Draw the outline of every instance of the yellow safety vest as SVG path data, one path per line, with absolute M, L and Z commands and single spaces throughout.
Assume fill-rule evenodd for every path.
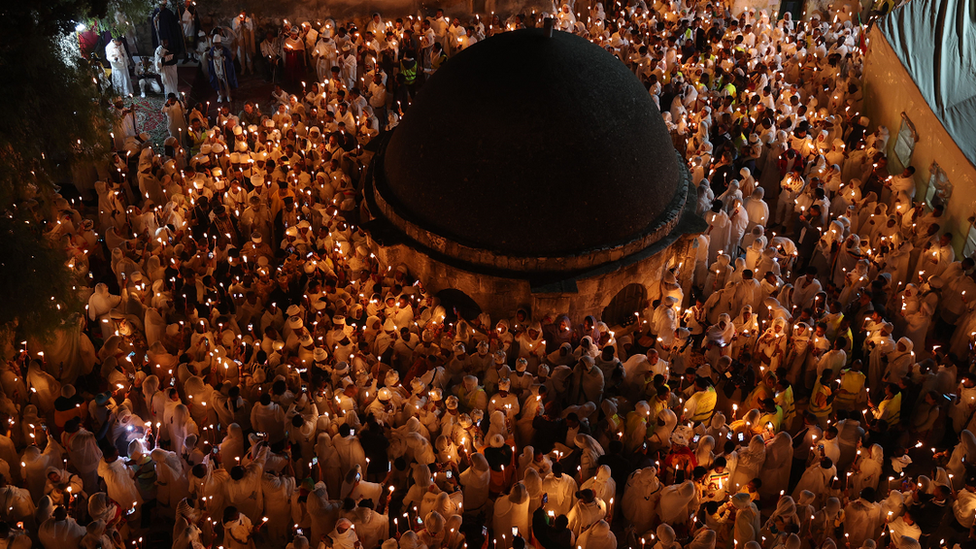
M 900 423 L 901 392 L 899 392 L 892 398 L 883 400 L 878 408 L 879 413 L 878 418 L 880 420 L 885 420 L 888 424 L 889 428 L 893 428 Z
M 866 376 L 861 372 L 846 369 L 841 371 L 840 384 L 840 388 L 845 392 L 836 394 L 835 402 L 846 409 L 852 407 L 861 393 L 865 385 Z
M 782 409 L 782 419 L 787 429 L 791 426 L 795 417 L 795 405 L 792 386 L 782 392 L 776 395 L 774 399 L 775 403 Z
M 777 406 L 777 411 L 774 413 L 766 413 L 760 418 L 759 423 L 764 430 L 768 424 L 772 424 L 772 429 L 774 433 L 779 432 L 782 426 L 782 422 L 784 417 L 783 410 L 780 406 Z
M 812 394 L 810 398 L 809 411 L 819 418 L 825 418 L 829 416 L 832 410 L 832 405 L 827 401 L 831 394 L 830 388 L 821 384 L 820 380 L 817 380 Z
M 696 400 L 692 417 L 688 419 L 694 422 L 703 422 L 708 420 L 711 416 L 714 410 L 715 405 L 717 401 L 717 393 L 713 387 L 708 387 L 705 391 L 701 391 L 694 394 L 691 398 Z
M 400 66 L 400 73 L 404 75 L 405 80 L 403 81 L 407 84 L 413 84 L 416 79 L 417 75 L 417 70 L 418 64 L 415 62 L 412 68 L 407 68 L 402 60 Z

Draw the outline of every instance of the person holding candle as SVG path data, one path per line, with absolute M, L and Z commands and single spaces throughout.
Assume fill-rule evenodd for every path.
M 226 99 L 229 103 L 231 100 L 231 90 L 237 88 L 237 76 L 231 51 L 223 42 L 223 38 L 218 34 L 213 37 L 213 44 L 206 55 L 210 77 L 210 84 L 218 96 L 217 102 L 221 103 Z
M 68 514 L 64 507 L 56 507 L 52 516 L 42 523 L 38 529 L 38 537 L 42 546 L 46 549 L 60 549 L 66 547 L 79 547 L 82 540 L 87 534 L 86 528 L 78 524 L 76 520 Z

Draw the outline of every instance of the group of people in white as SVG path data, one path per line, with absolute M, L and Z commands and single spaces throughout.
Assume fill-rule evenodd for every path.
M 128 127 L 119 127 L 118 149 L 89 209 L 60 197 L 37 209 L 82 281 L 87 306 L 46 341 L 28 341 L 0 368 L 5 434 L 0 437 L 0 539 L 6 547 L 340 548 L 470 548 L 846 549 L 968 547 L 976 514 L 975 378 L 972 372 L 974 261 L 956 258 L 939 201 L 916 196 L 911 166 L 893 177 L 887 169 L 888 131 L 862 116 L 862 26 L 855 10 L 811 13 L 805 21 L 753 9 L 734 14 L 717 2 L 612 5 L 566 5 L 545 14 L 515 15 L 503 24 L 494 13 L 470 22 L 484 37 L 555 18 L 558 28 L 593 40 L 631 66 L 653 95 L 696 184 L 699 213 L 709 224 L 685 258 L 645 284 L 652 299 L 625 321 L 520 309 L 501 319 L 438 300 L 402 265 L 383 265 L 362 226 L 361 171 L 370 159 L 355 136 L 393 104 L 383 95 L 412 63 L 360 70 L 348 83 L 326 71 L 300 95 L 278 94 L 268 116 L 251 103 L 239 114 L 192 109 L 160 151 Z M 368 40 L 433 41 L 445 56 L 460 50 L 440 14 L 386 25 L 377 13 L 349 42 Z M 400 50 L 396 59 L 418 54 L 420 70 L 435 68 L 436 56 Z M 378 86 L 353 90 L 357 80 Z

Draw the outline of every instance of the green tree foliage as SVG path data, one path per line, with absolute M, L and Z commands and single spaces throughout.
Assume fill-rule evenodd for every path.
M 66 255 L 53 243 L 49 242 L 42 223 L 35 221 L 33 213 L 23 208 L 17 208 L 0 216 L 0 286 L 4 289 L 3 304 L 0 308 L 0 326 L 16 321 L 20 335 L 46 339 L 52 329 L 60 325 L 69 312 L 79 310 L 83 305 L 76 290 L 79 280 L 66 265 Z
M 77 50 L 72 47 L 77 23 L 94 18 L 103 19 L 123 9 L 124 18 L 149 15 L 147 0 L 123 0 L 113 5 L 107 0 L 44 0 L 39 2 L 10 1 L 0 9 L 0 32 L 5 37 L 0 43 L 0 99 L 4 107 L 0 112 L 0 236 L 0 283 L 4 291 L 4 302 L 0 309 L 0 325 L 15 319 L 19 321 L 20 336 L 45 337 L 77 303 L 71 288 L 76 282 L 57 243 L 50 242 L 44 237 L 43 222 L 50 214 L 45 207 L 28 207 L 28 200 L 36 198 L 39 204 L 46 204 L 55 184 L 70 182 L 72 165 L 75 160 L 90 161 L 104 157 L 109 147 L 108 133 L 111 123 L 107 102 L 99 95 L 87 62 L 77 58 Z
M 77 23 L 94 7 L 87 0 L 56 0 L 41 2 L 9 2 L 0 18 L 0 31 L 7 37 L 0 45 L 0 97 L 6 107 L 0 111 L 0 211 L 25 197 L 25 183 L 33 183 L 43 190 L 49 188 L 54 181 L 67 181 L 72 161 L 81 154 L 89 158 L 104 147 L 107 137 L 99 140 L 98 132 L 104 125 L 104 110 L 95 94 L 95 86 L 86 64 L 69 57 L 64 38 L 72 34 Z

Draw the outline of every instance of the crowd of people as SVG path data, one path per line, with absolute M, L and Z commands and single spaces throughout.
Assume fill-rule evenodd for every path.
M 277 92 L 265 114 L 250 101 L 239 114 L 185 106 L 175 93 L 167 102 L 171 136 L 159 151 L 122 119 L 115 131 L 117 150 L 92 208 L 59 197 L 38 211 L 86 288 L 87 307 L 48 342 L 24 342 L 20 355 L 0 366 L 5 433 L 0 438 L 0 538 L 4 547 L 87 548 L 390 548 L 699 549 L 936 549 L 971 546 L 976 506 L 976 388 L 971 349 L 976 323 L 972 258 L 957 261 L 939 203 L 915 195 L 913 167 L 892 177 L 887 168 L 888 132 L 863 116 L 861 71 L 866 31 L 857 12 L 810 13 L 806 21 L 750 9 L 734 16 L 722 4 L 670 2 L 561 7 L 548 13 L 477 17 L 465 25 L 437 16 L 384 22 L 377 13 L 361 30 L 353 24 L 296 27 L 316 52 L 331 41 L 356 58 L 351 70 L 326 54 L 318 82 Z M 504 318 L 464 313 L 439 301 L 402 265 L 383 265 L 362 226 L 361 175 L 382 119 L 390 130 L 423 79 L 448 56 L 494 33 L 543 24 L 546 17 L 614 53 L 647 85 L 695 179 L 698 210 L 710 226 L 681 265 L 645 282 L 653 299 L 626 326 L 523 308 Z M 394 63 L 376 62 L 392 49 Z

